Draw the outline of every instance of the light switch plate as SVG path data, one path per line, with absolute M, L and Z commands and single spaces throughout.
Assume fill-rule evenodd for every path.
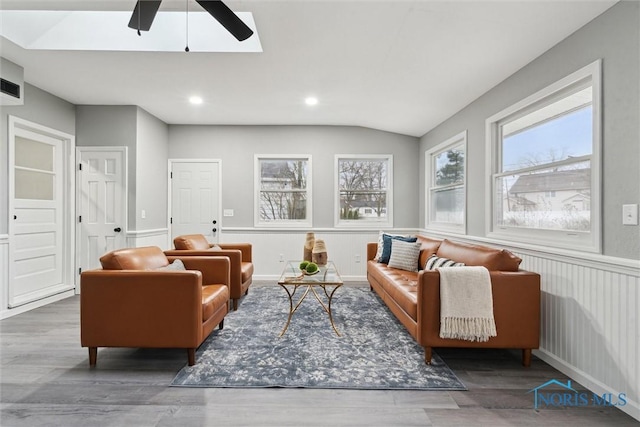
M 623 215 L 623 225 L 638 225 L 638 204 L 625 204 L 622 209 Z
M 226 217 L 233 217 L 234 215 L 234 210 L 232 209 L 224 209 L 223 212 L 223 216 Z

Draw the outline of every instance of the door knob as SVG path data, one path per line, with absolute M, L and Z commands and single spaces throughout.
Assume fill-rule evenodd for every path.
M 213 228 L 212 230 L 214 233 L 217 232 L 217 228 Z
M 119 227 L 115 228 L 114 227 L 114 232 L 121 232 L 121 228 Z
M 217 221 L 215 220 L 213 220 L 213 224 L 217 224 Z

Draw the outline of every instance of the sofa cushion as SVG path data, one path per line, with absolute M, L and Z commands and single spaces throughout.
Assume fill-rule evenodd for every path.
M 128 248 L 115 250 L 103 255 L 100 259 L 101 264 L 103 269 L 108 270 L 152 270 L 169 265 L 168 259 L 159 247 L 152 246 L 148 247 Z
M 421 242 L 407 242 L 393 238 L 392 243 L 392 249 L 388 265 L 390 267 L 408 271 L 418 271 L 418 262 L 421 246 Z
M 388 264 L 391 255 L 392 249 L 391 244 L 394 239 L 403 241 L 408 242 L 416 242 L 418 238 L 414 237 L 399 236 L 384 234 L 383 237 L 383 249 L 382 254 L 378 260 L 378 262 Z
M 449 267 L 461 267 L 466 265 L 460 262 L 457 262 L 447 258 L 441 258 L 434 254 L 430 257 L 425 264 L 424 269 L 427 270 L 434 270 L 438 268 Z
M 427 261 L 430 256 L 436 253 L 442 241 L 441 240 L 433 239 L 422 236 L 418 236 L 418 241 L 421 242 L 421 248 L 420 257 L 418 263 L 420 269 L 424 268 Z
M 389 267 L 386 265 L 370 261 L 368 265 L 368 274 L 372 275 L 378 283 L 382 286 L 384 291 L 415 321 L 417 320 L 417 290 L 418 272 L 410 272 Z
M 496 249 L 484 246 L 454 242 L 444 239 L 437 251 L 438 256 L 455 260 L 471 266 L 483 266 L 492 271 L 518 271 L 522 260 L 507 250 L 503 249 Z
M 192 234 L 190 235 L 182 235 L 174 238 L 174 245 L 176 249 L 181 250 L 208 250 L 211 246 L 204 236 L 205 235 L 199 234 Z
M 206 285 L 202 287 L 202 318 L 203 322 L 211 318 L 220 307 L 228 303 L 229 299 L 229 291 L 227 285 Z
M 242 283 L 244 283 L 248 280 L 251 279 L 254 271 L 254 268 L 253 263 L 249 262 L 242 262 L 241 265 L 241 277 Z

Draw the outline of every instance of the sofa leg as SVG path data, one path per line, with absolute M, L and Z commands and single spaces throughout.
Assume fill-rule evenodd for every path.
M 188 357 L 188 366 L 192 366 L 195 365 L 195 348 L 189 348 L 187 349 Z
M 219 326 L 219 329 L 222 330 L 224 326 L 224 319 L 222 319 L 218 326 Z
M 524 367 L 530 367 L 531 361 L 532 349 L 523 349 L 522 352 L 522 363 Z
M 432 357 L 432 348 L 430 347 L 424 347 L 425 355 L 425 363 L 429 365 L 431 365 Z
M 233 299 L 233 311 L 237 311 L 238 307 L 238 303 L 239 299 Z
M 96 366 L 97 358 L 97 347 L 88 347 L 89 357 L 89 361 L 90 367 L 94 367 Z

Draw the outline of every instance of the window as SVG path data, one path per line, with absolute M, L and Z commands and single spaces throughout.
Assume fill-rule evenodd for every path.
M 465 131 L 432 148 L 425 153 L 426 200 L 425 219 L 426 228 L 459 233 L 466 233 L 466 156 L 467 132 Z
M 600 175 L 600 61 L 597 61 L 492 117 L 487 120 L 487 137 L 491 166 L 490 196 L 489 235 L 532 243 L 547 244 L 571 249 L 600 251 L 600 193 L 599 189 Z
M 392 216 L 392 155 L 336 155 L 336 182 L 337 190 L 336 226 L 370 226 L 374 223 L 376 227 L 393 225 Z
M 256 209 L 255 220 L 256 226 L 281 225 L 307 227 L 311 226 L 311 156 L 304 155 L 276 156 L 256 155 L 255 160 L 256 174 Z

